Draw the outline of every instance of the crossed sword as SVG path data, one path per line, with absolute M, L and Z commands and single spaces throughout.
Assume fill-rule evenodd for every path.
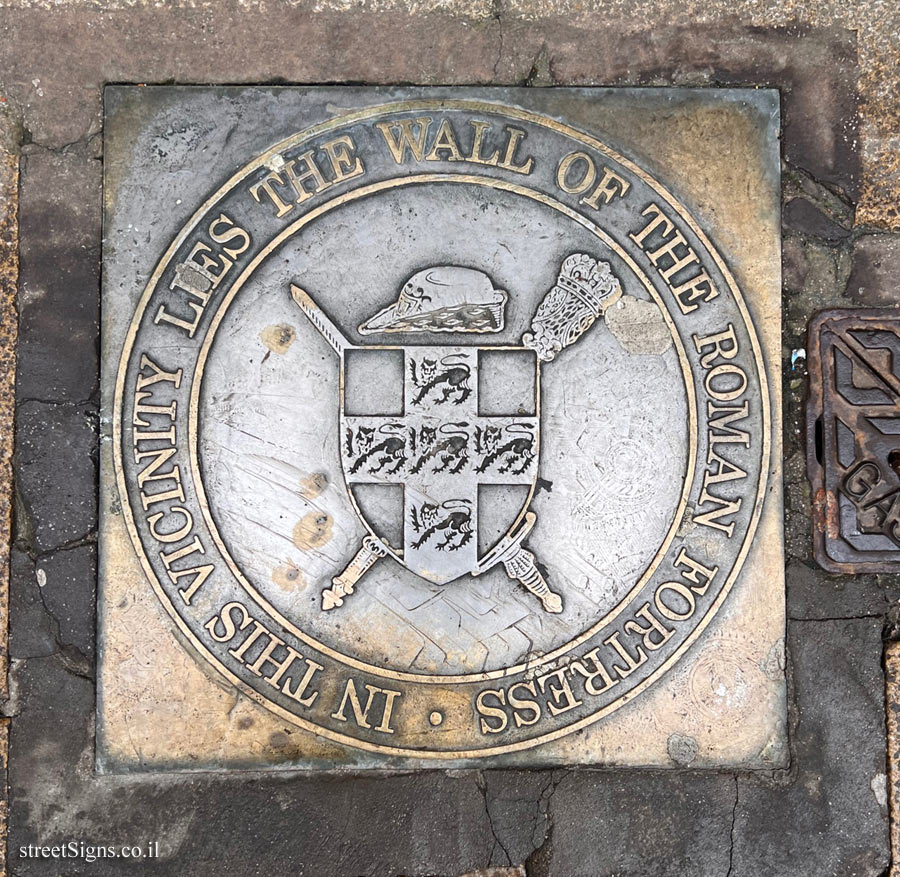
M 557 614 L 563 610 L 562 598 L 550 588 L 535 562 L 534 554 L 523 547 L 522 543 L 532 530 L 536 521 L 536 513 L 527 511 L 517 529 L 511 530 L 482 558 L 471 572 L 472 576 L 479 576 L 497 564 L 502 562 L 508 576 L 519 583 L 540 600 L 546 612 Z M 376 537 L 369 535 L 363 538 L 361 546 L 342 572 L 333 578 L 331 587 L 322 590 L 322 609 L 326 611 L 341 606 L 345 598 L 354 593 L 355 586 L 379 558 L 386 556 L 388 552 Z M 291 284 L 291 297 L 313 325 L 343 361 L 347 350 L 354 347 L 304 289 Z M 602 308 L 592 308 L 594 319 L 603 315 L 606 309 L 622 294 L 620 290 L 618 295 L 610 296 Z M 561 346 L 567 346 L 576 340 L 594 320 L 590 320 L 581 330 L 568 335 Z M 536 315 L 540 319 L 542 304 Z

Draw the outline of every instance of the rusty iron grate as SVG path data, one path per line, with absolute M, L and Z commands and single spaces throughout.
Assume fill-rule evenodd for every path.
M 811 321 L 808 353 L 810 392 L 807 413 L 807 448 L 808 474 L 813 490 L 814 555 L 821 566 L 832 573 L 900 572 L 900 312 L 887 309 L 837 309 L 819 312 Z

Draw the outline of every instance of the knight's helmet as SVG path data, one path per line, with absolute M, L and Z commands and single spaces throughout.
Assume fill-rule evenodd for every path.
M 383 332 L 471 332 L 488 333 L 501 331 L 504 326 L 504 311 L 508 296 L 505 290 L 497 289 L 488 275 L 479 270 L 458 266 L 437 266 L 414 273 L 404 284 L 396 301 L 378 312 L 358 327 L 360 333 L 364 335 Z

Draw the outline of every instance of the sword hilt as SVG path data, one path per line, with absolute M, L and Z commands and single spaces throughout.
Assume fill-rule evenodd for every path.
M 368 536 L 363 539 L 363 543 L 343 572 L 332 579 L 332 587 L 324 589 L 322 593 L 322 610 L 327 611 L 342 605 L 344 598 L 355 592 L 354 588 L 360 579 L 378 559 L 386 555 L 386 551 L 372 536 Z
M 502 560 L 507 573 L 512 578 L 517 580 L 530 592 L 539 598 L 546 611 L 555 614 L 562 612 L 563 605 L 561 597 L 550 589 L 545 579 L 536 566 L 533 553 L 518 545 L 516 550 Z

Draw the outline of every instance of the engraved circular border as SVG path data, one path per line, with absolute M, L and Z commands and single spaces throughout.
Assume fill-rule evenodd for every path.
M 282 140 L 240 170 L 198 208 L 161 257 L 142 294 L 126 334 L 116 377 L 113 408 L 113 462 L 126 526 L 141 565 L 164 608 L 195 649 L 228 680 L 248 696 L 276 714 L 314 734 L 364 751 L 433 761 L 478 758 L 525 750 L 567 736 L 596 722 L 631 701 L 666 673 L 699 638 L 728 596 L 745 561 L 757 529 L 762 510 L 771 462 L 771 400 L 758 336 L 739 289 L 727 265 L 693 218 L 670 192 L 637 165 L 617 153 L 591 135 L 540 114 L 494 102 L 432 98 L 387 103 L 366 108 L 326 122 Z M 382 114 L 420 109 L 436 105 L 450 109 L 467 109 L 506 116 L 546 127 L 588 144 L 635 174 L 673 208 L 705 247 L 726 282 L 748 333 L 759 379 L 763 428 L 759 484 L 752 514 L 745 537 L 732 568 L 715 600 L 678 648 L 651 674 L 610 704 L 573 723 L 534 738 L 489 748 L 439 751 L 386 746 L 342 734 L 309 721 L 271 701 L 234 674 L 207 649 L 172 606 L 146 556 L 134 522 L 125 481 L 121 443 L 122 409 L 125 378 L 141 317 L 168 262 L 211 206 L 243 178 L 300 138 L 309 138 L 334 128 Z
M 215 311 L 200 348 L 191 384 L 189 411 L 188 443 L 192 476 L 205 522 L 213 541 L 231 571 L 249 596 L 295 636 L 337 660 L 380 677 L 425 684 L 463 684 L 507 677 L 547 664 L 586 641 L 618 617 L 654 574 L 675 537 L 686 507 L 696 468 L 697 434 L 698 417 L 693 378 L 681 339 L 659 294 L 629 254 L 588 218 L 541 192 L 498 179 L 462 174 L 429 174 L 394 178 L 363 186 L 323 203 L 295 220 L 271 240 L 238 276 Z M 315 638 L 285 617 L 248 579 L 233 558 L 218 530 L 209 505 L 199 465 L 199 397 L 207 358 L 219 326 L 234 299 L 255 270 L 283 244 L 308 224 L 333 209 L 380 192 L 400 187 L 438 183 L 480 185 L 505 191 L 534 200 L 559 212 L 586 228 L 615 253 L 638 278 L 660 308 L 676 346 L 688 401 L 688 459 L 681 493 L 673 519 L 653 558 L 632 587 L 613 608 L 576 636 L 538 658 L 495 670 L 464 674 L 423 674 L 384 668 L 345 654 Z M 526 512 L 534 491 L 532 486 L 529 499 L 510 529 L 514 529 Z M 361 518 L 367 529 L 375 536 L 367 522 Z

